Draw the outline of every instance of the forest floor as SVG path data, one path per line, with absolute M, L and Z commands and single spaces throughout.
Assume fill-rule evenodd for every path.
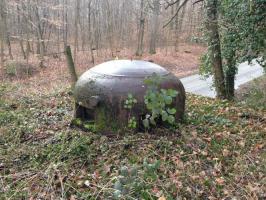
M 245 199 L 265 199 L 266 165 L 265 155 L 266 109 L 262 106 L 256 106 L 257 102 L 265 102 L 265 97 L 259 93 L 265 88 L 263 84 L 255 84 L 259 87 L 251 87 L 244 91 L 247 95 L 234 102 L 223 101 L 187 94 L 186 116 L 183 122 L 177 125 L 176 129 L 157 129 L 150 133 L 133 133 L 129 131 L 120 131 L 115 134 L 106 136 L 99 133 L 86 132 L 70 126 L 73 113 L 73 99 L 68 85 L 69 76 L 63 60 L 52 58 L 46 60 L 44 69 L 39 69 L 28 77 L 15 77 L 4 78 L 0 84 L 0 199 L 112 199 L 121 194 L 117 191 L 121 191 L 124 199 L 174 199 L 178 197 L 182 199 L 224 199 L 228 198 Z M 185 73 L 194 73 L 197 69 L 199 56 L 193 50 L 185 49 L 189 52 L 178 56 L 179 61 L 171 61 L 172 58 L 162 56 L 164 52 L 151 56 L 146 56 L 145 59 L 152 59 L 157 63 L 163 63 L 170 62 L 169 69 L 173 66 L 173 72 L 181 76 Z M 78 60 L 78 69 L 80 73 L 91 67 L 85 57 Z M 177 66 L 183 66 L 190 70 L 179 72 Z M 256 88 L 256 99 L 252 98 Z
M 198 72 L 200 62 L 200 58 L 206 50 L 206 47 L 197 44 L 181 43 L 179 47 L 179 51 L 175 52 L 173 47 L 163 48 L 158 48 L 156 54 L 152 55 L 146 53 L 141 57 L 135 57 L 133 52 L 127 49 L 123 49 L 118 52 L 114 53 L 112 58 L 110 50 L 102 50 L 94 51 L 95 63 L 94 65 L 91 61 L 91 55 L 89 51 L 79 51 L 77 54 L 77 58 L 75 62 L 77 71 L 80 74 L 92 67 L 103 62 L 117 58 L 122 59 L 137 59 L 151 61 L 160 65 L 172 72 L 178 77 L 182 77 L 193 74 Z M 27 73 L 26 63 L 24 59 L 18 56 L 13 62 L 7 61 L 4 71 L 2 69 L 0 73 L 0 78 L 4 78 L 9 77 L 13 74 L 13 79 L 22 79 L 27 78 L 27 74 L 30 77 L 37 74 L 42 73 L 37 77 L 41 77 L 42 75 L 49 76 L 58 76 L 59 79 L 61 75 L 68 76 L 68 72 L 66 66 L 66 62 L 65 57 L 62 52 L 58 54 L 54 53 L 49 53 L 49 55 L 45 57 L 44 62 L 44 66 L 43 70 L 38 67 L 39 63 L 37 55 L 31 55 L 29 59 L 29 63 L 28 74 Z M 13 55 L 20 55 L 19 46 L 13 45 Z M 10 66 L 10 64 L 15 63 L 19 64 L 15 70 L 11 68 L 15 66 Z M 4 60 L 8 60 L 8 55 L 6 55 Z M 58 52 L 55 50 L 49 50 L 52 52 Z M 9 76 L 5 73 L 5 72 L 9 72 Z M 71 54 L 74 54 L 73 50 Z M 16 73 L 14 72 L 16 69 Z
M 70 126 L 73 112 L 72 108 L 73 100 L 68 88 L 56 78 L 47 86 L 47 82 L 43 83 L 44 79 L 38 76 L 30 81 L 4 81 L 0 85 L 0 199 L 112 199 L 121 194 L 117 191 L 122 191 L 123 199 L 174 199 L 178 197 L 182 199 L 224 199 L 228 198 L 245 199 L 265 199 L 266 165 L 265 155 L 266 111 L 263 107 L 248 106 L 245 101 L 235 102 L 221 101 L 187 94 L 186 116 L 183 122 L 178 124 L 177 128 L 172 130 L 158 129 L 151 133 L 132 133 L 128 131 L 121 131 L 113 135 L 106 136 L 99 133 L 86 132 Z

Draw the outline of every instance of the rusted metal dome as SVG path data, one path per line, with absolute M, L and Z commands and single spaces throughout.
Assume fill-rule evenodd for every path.
M 144 102 L 144 98 L 147 88 L 143 81 L 154 74 L 164 78 L 159 87 L 166 89 L 173 89 L 178 91 L 178 95 L 175 99 L 173 106 L 177 109 L 176 116 L 177 120 L 181 119 L 184 113 L 185 105 L 185 92 L 182 84 L 177 77 L 162 67 L 156 64 L 150 62 L 133 60 L 114 60 L 116 61 L 111 61 L 95 66 L 83 74 L 76 83 L 74 94 L 75 99 L 78 106 L 76 112 L 76 117 L 86 120 L 94 120 L 97 126 L 101 129 L 109 129 L 122 127 L 127 125 L 129 112 L 124 108 L 124 104 L 130 92 L 137 100 L 137 103 L 129 114 L 136 117 L 139 121 L 143 115 L 147 114 L 146 106 Z

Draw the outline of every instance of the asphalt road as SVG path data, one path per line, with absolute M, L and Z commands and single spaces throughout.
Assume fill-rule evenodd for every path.
M 216 93 L 213 87 L 213 82 L 212 77 L 210 77 L 206 79 L 197 74 L 198 75 L 194 75 L 183 78 L 181 80 L 185 88 L 186 92 L 188 92 L 199 95 L 215 98 L 216 94 Z M 264 72 L 263 69 L 258 63 L 254 62 L 250 65 L 246 62 L 239 65 L 238 70 L 238 74 L 236 75 L 235 88 L 236 89 L 241 85 L 250 81 L 263 75 Z

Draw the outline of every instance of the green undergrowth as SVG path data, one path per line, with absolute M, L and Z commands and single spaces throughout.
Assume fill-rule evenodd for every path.
M 186 115 L 183 124 L 178 124 L 176 130 L 156 129 L 151 133 L 134 133 L 123 131 L 108 134 L 104 133 L 95 133 L 71 127 L 73 98 L 66 92 L 59 92 L 41 96 L 32 95 L 13 97 L 12 93 L 16 88 L 6 84 L 1 84 L 0 90 L 0 199 L 160 199 L 222 199 L 228 198 L 263 199 L 265 194 L 265 139 L 266 125 L 265 110 L 258 109 L 231 102 L 215 100 L 188 94 L 187 101 Z M 93 129 L 89 123 L 87 129 Z

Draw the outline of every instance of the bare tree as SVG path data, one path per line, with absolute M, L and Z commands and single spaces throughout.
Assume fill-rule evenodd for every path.
M 20 47 L 21 49 L 22 54 L 24 59 L 27 59 L 27 57 L 26 53 L 24 49 L 23 42 L 23 35 L 22 37 L 23 31 L 22 22 L 21 18 L 19 5 L 17 5 L 17 14 L 18 12 L 17 17 L 17 21 L 19 25 L 18 31 L 18 35 L 19 39 L 18 37 Z
M 75 17 L 75 36 L 74 51 L 74 63 L 76 60 L 77 56 L 77 52 L 79 48 L 79 40 L 78 42 L 79 33 L 80 17 L 80 1 L 78 0 L 76 2 Z
M 145 25 L 144 8 L 144 0 L 141 0 L 140 7 L 140 15 L 139 24 L 138 35 L 137 48 L 136 55 L 138 56 L 142 56 L 143 52 L 143 43 L 144 37 Z
M 6 42 L 8 49 L 9 56 L 11 60 L 13 60 L 12 49 L 11 47 L 10 36 L 9 30 L 7 22 L 7 9 L 5 0 L 1 0 L 1 12 L 0 12 L 3 25 L 2 26 L 2 35 L 4 39 L 5 43 Z
M 0 30 L 1 48 L 0 46 L 1 50 L 1 66 L 5 65 L 4 64 L 4 39 L 5 41 L 4 36 L 4 28 L 3 17 L 2 19 L 3 14 L 2 13 L 4 12 L 3 7 L 3 1 L 1 0 L 0 3 Z
M 77 59 L 77 52 L 81 50 L 89 54 L 92 64 L 98 56 L 115 57 L 123 50 L 139 56 L 144 55 L 146 49 L 152 54 L 156 53 L 157 48 L 166 48 L 168 52 L 168 46 L 176 46 L 176 51 L 180 42 L 185 42 L 180 39 L 183 33 L 182 32 L 183 23 L 187 23 L 190 16 L 186 13 L 190 10 L 184 6 L 190 0 L 134 0 L 130 1 L 126 0 L 25 0 L 0 0 L 1 4 L 1 24 L 2 43 L 1 47 L 3 53 L 5 47 L 9 54 L 9 58 L 13 57 L 11 46 L 15 49 L 20 49 L 21 54 L 13 54 L 28 59 L 30 52 L 39 56 L 41 65 L 45 62 L 44 58 L 51 55 L 55 56 L 57 52 L 62 52 L 70 43 L 73 47 L 73 55 L 75 62 Z M 171 16 L 169 29 L 164 29 L 159 25 L 169 21 L 169 16 Z M 4 53 L 0 54 L 3 61 L 4 59 Z M 9 38 L 16 39 L 11 42 Z M 164 7 L 172 9 L 160 9 Z
M 150 48 L 149 50 L 150 54 L 155 54 L 156 52 L 156 44 L 158 37 L 159 20 L 160 8 L 160 0 L 153 0 L 152 12 L 151 29 L 150 44 Z

